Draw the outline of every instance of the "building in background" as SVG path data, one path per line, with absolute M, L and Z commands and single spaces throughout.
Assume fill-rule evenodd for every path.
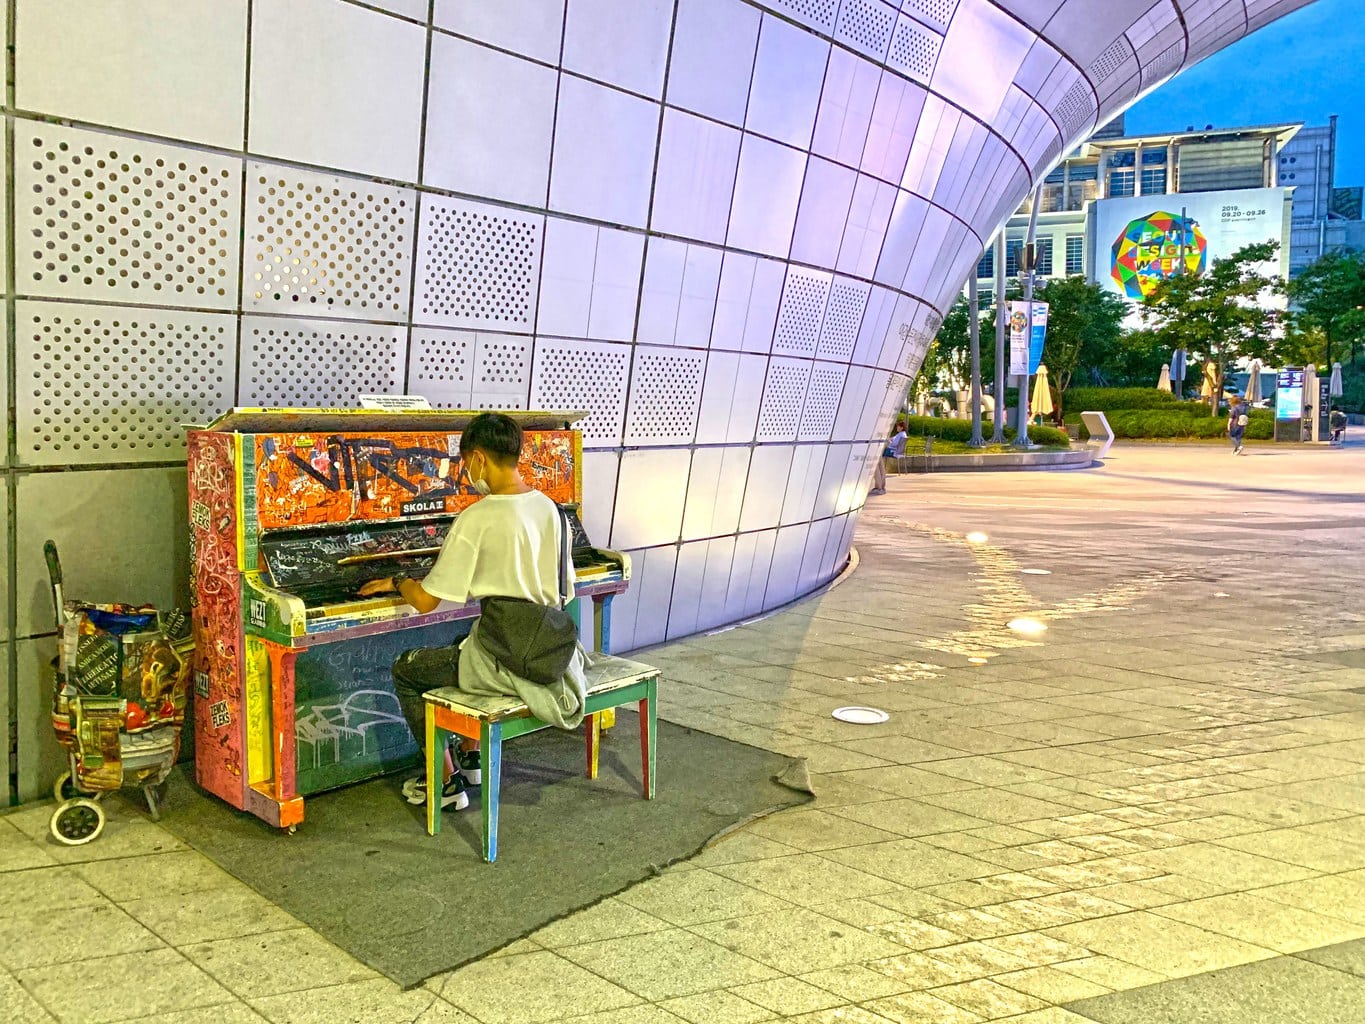
M 1206 261 L 1227 255 L 1250 241 L 1275 240 L 1281 247 L 1280 273 L 1287 272 L 1293 190 L 1279 180 L 1277 158 L 1292 142 L 1303 126 L 1287 124 L 1132 136 L 1112 133 L 1112 124 L 1078 148 L 1045 177 L 1040 195 L 1037 231 L 1038 276 L 1042 279 L 1081 275 L 1133 300 L 1138 299 L 1134 244 L 1121 254 L 1120 234 L 1132 234 L 1134 240 L 1162 229 L 1170 235 L 1182 216 L 1198 223 L 1198 238 L 1191 245 Z M 1010 220 L 1006 230 L 1006 275 L 1015 276 L 1032 204 L 1031 197 Z M 994 275 L 993 252 L 988 250 L 977 268 L 982 281 Z M 1128 269 L 1114 263 L 1122 256 L 1130 263 Z
M 1122 118 L 1116 118 L 1061 162 L 1043 181 L 1037 228 L 1038 272 L 1042 278 L 1084 275 L 1093 281 L 1114 283 L 1121 294 L 1127 289 L 1113 279 L 1114 238 L 1092 238 L 1091 205 L 1102 229 L 1112 226 L 1103 209 L 1108 202 L 1165 195 L 1202 196 L 1180 203 L 1210 241 L 1210 258 L 1228 255 L 1239 245 L 1268 238 L 1281 244 L 1281 271 L 1292 276 L 1326 252 L 1365 249 L 1365 223 L 1362 219 L 1361 187 L 1335 187 L 1337 123 L 1335 115 L 1327 126 L 1288 124 L 1220 129 L 1187 127 L 1183 132 L 1124 136 Z M 1020 207 L 1007 226 L 1006 274 L 1015 275 L 1031 208 L 1031 198 Z M 977 275 L 984 283 L 994 272 L 993 252 L 988 250 L 980 262 Z M 1245 192 L 1274 188 L 1280 196 L 1252 198 Z M 1181 214 L 1173 201 L 1154 213 Z M 1238 213 L 1222 220 L 1222 205 L 1237 207 Z M 1250 210 L 1267 212 L 1248 218 Z M 1132 203 L 1133 221 L 1140 216 Z

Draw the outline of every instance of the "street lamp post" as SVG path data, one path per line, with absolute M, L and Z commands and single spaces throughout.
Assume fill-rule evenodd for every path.
M 1037 218 L 1041 200 L 1042 182 L 1040 181 L 1034 193 L 1024 247 L 1021 251 L 1021 270 L 1026 312 L 1026 320 L 1024 340 L 1024 360 L 1018 395 L 1018 417 L 1015 447 L 1029 449 L 1028 426 L 1029 348 L 1033 329 L 1033 303 L 1036 261 L 1036 236 Z
M 995 240 L 994 265 L 996 324 L 993 430 L 991 444 L 1004 445 L 1004 432 L 1005 415 L 1007 315 L 1005 296 L 1005 231 L 1003 227 Z
M 976 271 L 974 269 L 968 278 L 969 325 L 971 372 L 971 397 L 972 431 L 968 446 L 974 448 L 982 448 L 985 444 L 982 433 L 982 394 L 978 283 Z

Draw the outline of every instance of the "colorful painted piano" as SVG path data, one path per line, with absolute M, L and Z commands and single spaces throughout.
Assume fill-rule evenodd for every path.
M 303 820 L 305 796 L 415 764 L 417 751 L 394 696 L 389 666 L 399 653 L 412 647 L 443 645 L 468 632 L 479 607 L 443 605 L 425 615 L 395 597 L 359 598 L 355 593 L 366 580 L 400 574 L 421 578 L 430 568 L 450 523 L 477 498 L 458 454 L 460 432 L 474 412 L 235 409 L 187 436 L 196 665 L 194 674 L 196 779 L 206 790 L 278 827 L 291 829 Z M 571 513 L 577 618 L 591 600 L 591 646 L 610 651 L 610 600 L 629 585 L 629 556 L 591 545 L 578 517 L 583 491 L 581 433 L 571 427 L 582 412 L 509 412 L 525 430 L 522 476 Z

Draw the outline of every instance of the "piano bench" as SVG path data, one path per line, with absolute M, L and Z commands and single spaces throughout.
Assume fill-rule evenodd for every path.
M 550 727 L 530 714 L 526 705 L 514 696 L 484 696 L 466 693 L 453 686 L 428 691 L 424 694 L 427 761 L 427 829 L 432 836 L 439 833 L 441 814 L 440 802 L 446 745 L 451 734 L 479 741 L 482 777 L 483 859 L 491 863 L 496 859 L 502 741 Z M 597 778 L 601 715 L 634 701 L 639 707 L 643 798 L 652 799 L 655 795 L 658 668 L 614 656 L 592 652 L 586 668 L 587 696 L 584 722 L 588 778 Z

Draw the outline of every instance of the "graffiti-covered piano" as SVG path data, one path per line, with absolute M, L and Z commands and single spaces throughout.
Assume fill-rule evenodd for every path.
M 424 615 L 394 596 L 358 598 L 361 583 L 398 573 L 420 579 L 429 569 L 452 521 L 477 498 L 458 455 L 459 436 L 473 412 L 237 409 L 187 436 L 196 654 L 195 699 L 196 778 L 206 790 L 278 827 L 289 828 L 302 821 L 304 796 L 383 773 L 411 762 L 416 750 L 393 695 L 390 665 L 404 649 L 450 643 L 468 630 L 478 606 L 442 606 Z M 577 600 L 570 607 L 577 616 L 591 600 L 592 622 L 583 624 L 597 650 L 610 650 L 610 599 L 629 585 L 629 556 L 593 546 L 582 529 L 581 434 L 572 426 L 582 413 L 509 412 L 524 428 L 521 475 L 571 513 Z

